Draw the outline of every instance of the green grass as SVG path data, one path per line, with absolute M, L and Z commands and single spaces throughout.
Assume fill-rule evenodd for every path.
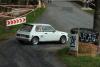
M 77 57 L 68 55 L 68 48 L 64 48 L 64 49 L 58 51 L 58 56 L 60 59 L 61 60 L 65 63 L 67 67 L 100 67 L 100 57 L 99 56 L 95 57 L 83 56 L 81 56 Z
M 10 36 L 14 35 L 16 32 L 20 27 L 23 24 L 16 25 L 8 27 L 8 28 L 6 26 L 4 26 L 5 24 L 4 23 L 5 23 L 5 19 L 0 21 L 0 41 L 7 39 Z M 32 11 L 31 13 L 28 14 L 28 15 L 26 15 L 26 18 L 27 18 L 27 23 L 32 22 L 32 23 L 35 21 L 42 15 L 43 12 L 45 11 L 46 8 L 38 8 L 38 9 L 36 9 L 35 11 Z M 8 18 L 5 18 L 8 19 Z M 7 28 L 7 29 L 6 28 Z M 7 30 L 8 29 L 8 30 Z
M 44 12 L 46 8 L 40 8 L 30 13 L 26 16 L 27 18 L 27 22 L 33 22 L 38 19 L 40 15 Z
M 90 14 L 94 14 L 95 10 L 94 9 L 92 10 L 83 10 L 86 12 Z

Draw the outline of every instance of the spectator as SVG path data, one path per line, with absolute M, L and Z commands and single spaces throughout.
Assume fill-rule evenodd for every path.
M 88 8 L 89 6 L 89 2 L 90 4 L 91 0 L 84 0 L 83 3 L 84 3 L 84 7 Z

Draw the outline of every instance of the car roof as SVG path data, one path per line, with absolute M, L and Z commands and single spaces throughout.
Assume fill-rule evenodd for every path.
M 35 25 L 41 25 L 52 26 L 50 24 L 46 24 L 40 23 L 26 23 L 24 24 Z

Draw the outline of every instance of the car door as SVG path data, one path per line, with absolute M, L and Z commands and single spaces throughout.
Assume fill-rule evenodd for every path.
M 44 34 L 43 32 L 44 36 L 43 34 L 44 37 L 44 41 L 58 41 L 59 39 L 59 35 L 52 26 L 44 26 L 42 27 L 43 29 Z
M 38 36 L 39 37 L 39 41 L 44 41 L 45 40 L 45 36 L 43 35 L 45 35 L 42 29 L 43 26 L 41 25 L 37 25 L 35 29 L 36 33 L 35 31 L 34 36 Z

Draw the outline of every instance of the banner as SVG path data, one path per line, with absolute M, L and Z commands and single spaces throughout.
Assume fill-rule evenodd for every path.
M 18 18 L 12 19 L 6 21 L 6 26 L 10 26 L 19 24 L 26 23 L 26 17 L 22 17 Z

